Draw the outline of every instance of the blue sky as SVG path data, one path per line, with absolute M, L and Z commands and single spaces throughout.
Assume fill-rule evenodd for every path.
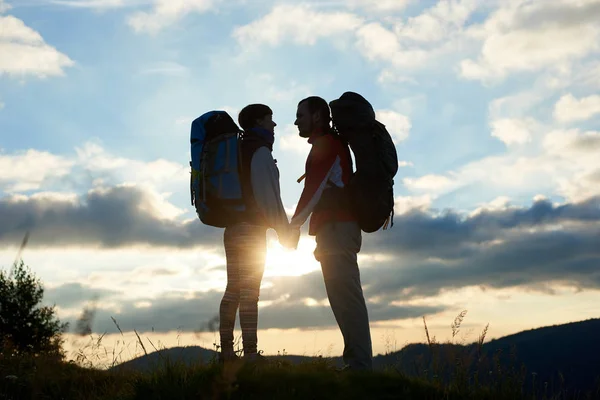
M 292 126 L 297 102 L 310 94 L 332 100 L 350 89 L 369 99 L 395 139 L 402 164 L 395 181 L 397 220 L 393 230 L 366 236 L 361 265 L 376 337 L 388 329 L 400 329 L 408 342 L 420 340 L 419 317 L 426 313 L 443 325 L 464 308 L 471 307 L 476 328 L 493 315 L 498 335 L 541 325 L 597 316 L 599 310 L 583 306 L 598 296 L 598 229 L 600 182 L 600 26 L 599 0 L 521 0 L 499 1 L 465 0 L 232 1 L 206 0 L 0 0 L 0 214 L 6 222 L 0 232 L 2 265 L 8 266 L 26 229 L 33 233 L 24 259 L 47 285 L 48 300 L 56 303 L 61 317 L 72 320 L 94 295 L 99 298 L 98 333 L 110 328 L 108 315 L 120 315 L 144 332 L 164 313 L 175 316 L 162 324 L 163 342 L 173 344 L 169 327 L 186 326 L 187 332 L 214 313 L 225 279 L 219 231 L 201 226 L 189 203 L 189 124 L 195 117 L 211 109 L 224 109 L 235 115 L 246 104 L 257 102 L 271 105 L 277 125 L 274 155 L 278 160 L 285 207 L 293 210 L 302 188 L 295 181 L 302 173 L 308 148 Z M 285 313 L 302 322 L 293 331 L 301 344 L 318 333 L 321 349 L 335 343 L 333 353 L 342 351 L 324 293 L 307 289 L 321 286 L 318 265 L 312 257 L 313 239 L 304 235 L 297 253 L 284 252 L 272 239 L 264 287 L 265 345 L 270 352 L 277 348 L 280 329 L 292 329 Z M 539 314 L 539 321 L 510 320 L 511 306 Z M 540 304 L 564 304 L 570 311 L 545 314 Z M 454 268 L 461 281 L 440 277 L 442 264 Z M 208 311 L 201 315 L 171 311 L 200 304 Z M 553 261 L 540 257 L 551 242 L 555 251 Z M 510 255 L 519 271 L 499 262 Z M 517 274 L 530 268 L 530 279 Z M 444 247 L 454 242 L 456 255 Z M 376 350 L 382 350 L 382 341 L 374 340 Z M 495 309 L 480 308 L 489 300 Z

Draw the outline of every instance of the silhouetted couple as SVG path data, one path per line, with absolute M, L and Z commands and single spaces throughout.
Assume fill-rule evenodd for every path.
M 298 104 L 295 123 L 302 138 L 306 138 L 312 147 L 306 162 L 304 188 L 293 216 L 289 223 L 281 200 L 278 169 L 272 155 L 275 123 L 270 107 L 260 104 L 251 104 L 240 111 L 238 121 L 244 133 L 241 142 L 241 170 L 242 192 L 249 211 L 244 221 L 225 228 L 224 241 L 227 264 L 227 287 L 220 305 L 220 334 L 221 346 L 220 361 L 225 362 L 236 359 L 233 333 L 238 306 L 239 309 L 244 358 L 253 362 L 261 358 L 257 348 L 258 303 L 266 256 L 266 230 L 271 227 L 276 231 L 281 245 L 296 250 L 300 236 L 300 228 L 312 214 L 309 225 L 309 234 L 316 237 L 315 258 L 320 262 L 329 302 L 344 339 L 343 359 L 347 368 L 354 370 L 372 370 L 372 348 L 367 310 L 361 286 L 357 257 L 362 241 L 361 230 L 355 218 L 347 208 L 326 206 L 325 192 L 344 187 L 350 180 L 352 173 L 352 162 L 349 148 L 332 129 L 330 110 L 327 102 L 319 97 L 308 97 Z

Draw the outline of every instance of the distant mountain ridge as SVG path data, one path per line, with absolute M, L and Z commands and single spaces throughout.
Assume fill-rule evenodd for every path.
M 539 382 L 581 390 L 600 388 L 600 319 L 591 319 L 583 321 L 528 330 L 490 341 L 479 349 L 476 343 L 467 345 L 449 344 L 438 344 L 431 348 L 426 344 L 410 344 L 399 351 L 388 354 L 375 356 L 373 362 L 375 370 L 391 367 L 410 376 L 423 375 L 432 371 L 436 363 L 444 378 L 454 373 L 455 366 L 459 360 L 471 359 L 473 366 L 479 358 L 480 369 L 501 367 L 505 371 L 513 370 L 519 372 L 523 364 L 526 368 L 524 377 L 527 385 Z M 131 368 L 139 370 L 146 370 L 166 359 L 188 363 L 209 362 L 217 356 L 217 352 L 197 346 L 171 348 L 151 353 L 123 363 L 113 368 Z M 291 355 L 282 356 L 267 356 L 271 359 L 282 359 L 294 363 L 311 362 L 319 357 Z M 333 365 L 342 366 L 341 357 L 327 358 Z M 471 367 L 469 372 L 473 373 L 475 368 Z

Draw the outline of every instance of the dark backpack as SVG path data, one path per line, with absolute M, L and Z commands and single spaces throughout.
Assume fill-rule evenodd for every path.
M 384 125 L 376 120 L 374 109 L 365 98 L 355 92 L 346 92 L 338 99 L 330 102 L 333 125 L 341 139 L 348 143 L 354 155 L 356 163 L 356 170 L 345 189 L 345 197 L 358 220 L 361 229 L 365 232 L 374 232 L 382 228 L 386 229 L 388 225 L 393 226 L 394 199 L 393 186 L 393 179 L 398 169 L 398 161 L 396 149 L 390 135 Z
M 191 147 L 191 177 L 190 184 L 191 202 L 195 207 L 198 216 L 204 224 L 217 227 L 225 227 L 240 221 L 244 216 L 246 207 L 242 194 L 242 187 L 240 173 L 240 136 L 242 132 L 226 111 L 211 111 L 204 114 L 192 122 L 190 139 Z

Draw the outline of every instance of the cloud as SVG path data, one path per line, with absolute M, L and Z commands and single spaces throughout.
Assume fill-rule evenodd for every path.
M 397 217 L 393 228 L 380 235 L 366 236 L 363 250 L 373 254 L 389 254 L 389 261 L 381 261 L 371 268 L 362 268 L 361 277 L 367 288 L 366 293 L 378 293 L 388 299 L 405 300 L 434 296 L 445 290 L 474 286 L 495 288 L 516 287 L 533 287 L 542 284 L 564 283 L 580 288 L 600 288 L 600 274 L 596 267 L 600 259 L 600 248 L 597 243 L 600 232 L 600 196 L 583 202 L 555 205 L 544 199 L 539 199 L 530 207 L 498 207 L 484 210 L 468 216 L 452 211 L 437 213 L 415 210 Z
M 398 36 L 394 32 L 377 22 L 373 22 L 362 26 L 356 33 L 357 38 L 356 45 L 359 52 L 370 61 L 379 61 L 388 62 L 397 67 L 415 67 L 424 63 L 429 56 L 428 52 L 419 48 L 408 49 L 403 47 Z M 389 74 L 381 79 L 389 79 Z
M 53 4 L 70 7 L 77 8 L 103 9 L 120 8 L 125 6 L 126 4 L 124 0 L 51 0 L 50 2 Z
M 561 97 L 556 104 L 554 110 L 554 116 L 557 121 L 562 122 L 568 122 L 588 120 L 595 115 L 600 113 L 600 95 L 593 95 L 579 99 L 576 99 L 572 94 L 568 94 Z
M 11 9 L 12 7 L 8 4 L 5 3 L 4 0 L 0 0 L 0 13 L 3 13 Z
M 397 11 L 405 9 L 408 5 L 415 0 L 346 0 L 343 4 L 351 9 L 358 8 L 362 8 L 366 11 L 384 12 Z
M 42 78 L 50 76 L 63 76 L 65 68 L 73 66 L 74 62 L 67 56 L 46 43 L 38 32 L 25 25 L 23 21 L 10 15 L 6 16 L 0 16 L 0 75 L 5 74 L 16 77 L 32 75 Z M 0 4 L 3 9 L 7 10 L 6 5 Z
M 432 203 L 432 196 L 428 195 L 421 196 L 399 196 L 395 198 L 395 204 L 394 206 L 395 214 L 400 215 L 410 212 L 415 210 L 426 211 L 431 207 Z
M 117 308 L 109 306 L 110 296 L 104 296 L 99 300 L 95 318 L 91 328 L 98 333 L 118 331 L 111 318 L 115 318 L 123 332 L 135 330 L 139 332 L 169 332 L 177 330 L 184 332 L 199 331 L 205 323 L 218 314 L 219 304 L 223 295 L 223 290 L 218 291 L 196 292 L 183 295 L 177 292 L 165 293 L 158 297 L 148 297 L 120 302 Z M 259 304 L 259 329 L 288 329 L 292 328 L 305 329 L 317 329 L 337 326 L 335 320 L 327 301 L 310 306 L 305 303 L 308 298 L 288 298 L 268 304 Z M 414 318 L 443 311 L 445 307 L 435 306 L 418 306 L 369 303 L 370 321 L 381 321 Z M 304 287 L 304 276 L 285 282 L 278 282 L 278 286 L 298 284 Z M 80 295 L 78 285 L 65 285 L 67 288 L 60 288 L 64 293 L 74 289 Z M 326 297 L 324 286 L 318 295 L 319 300 Z M 86 301 L 90 297 L 84 294 L 82 300 Z M 70 296 L 63 296 L 63 300 L 68 300 Z M 264 289 L 261 294 L 261 300 L 264 296 Z M 88 289 L 90 294 L 95 291 Z M 70 320 L 72 326 L 75 320 Z
M 469 36 L 484 40 L 478 60 L 466 59 L 460 63 L 460 73 L 464 78 L 487 81 L 503 79 L 510 71 L 536 71 L 547 67 L 552 68 L 560 67 L 574 60 L 578 60 L 598 50 L 598 41 L 600 30 L 595 21 L 600 17 L 600 3 L 594 2 L 577 3 L 565 0 L 552 2 L 528 2 L 520 1 L 508 2 L 491 14 L 483 24 L 469 28 Z
M 80 307 L 86 302 L 94 300 L 100 300 L 120 293 L 112 290 L 92 288 L 80 283 L 67 283 L 57 287 L 45 289 L 44 298 L 44 302 L 48 304 L 55 304 L 62 308 Z
M 352 32 L 362 24 L 362 18 L 348 12 L 320 12 L 305 4 L 295 5 L 283 4 L 276 6 L 265 16 L 249 24 L 235 28 L 232 35 L 242 46 L 253 46 L 264 44 L 275 46 L 287 40 L 291 40 L 294 44 L 313 45 L 321 38 Z
M 492 132 L 492 136 L 497 138 L 507 145 L 524 144 L 532 140 L 532 135 L 531 131 L 536 128 L 537 124 L 535 120 L 530 118 L 528 119 L 499 119 L 491 122 Z
M 372 322 L 414 318 L 443 311 L 445 306 L 432 304 L 432 298 L 445 291 L 471 287 L 490 288 L 519 288 L 531 290 L 546 290 L 554 285 L 566 285 L 583 290 L 600 288 L 600 273 L 597 268 L 600 257 L 598 238 L 600 234 L 600 197 L 583 202 L 555 204 L 541 198 L 528 207 L 510 206 L 507 199 L 498 199 L 492 207 L 485 207 L 475 214 L 464 214 L 453 211 L 442 213 L 414 209 L 396 217 L 394 228 L 372 235 L 365 235 L 361 263 L 361 276 Z M 180 327 L 185 331 L 193 330 L 216 314 L 223 290 L 202 292 L 163 294 L 159 296 L 138 298 L 119 303 L 119 313 L 107 306 L 100 310 L 96 331 L 111 330 L 110 314 L 116 317 L 123 329 L 172 331 Z M 299 277 L 265 277 L 261 291 L 260 328 L 292 328 L 309 329 L 335 326 L 335 321 L 328 305 L 321 271 L 315 271 Z M 135 303 L 145 303 L 145 308 L 136 308 Z M 373 259 L 369 254 L 381 256 Z
M 548 157 L 556 166 L 557 173 L 555 177 L 558 188 L 558 193 L 573 201 L 580 201 L 592 196 L 600 195 L 600 187 L 597 179 L 600 168 L 600 161 L 597 156 L 600 149 L 600 131 L 581 131 L 577 129 L 569 130 L 555 130 L 547 134 L 543 141 L 543 148 Z
M 163 61 L 146 67 L 141 70 L 140 73 L 146 75 L 155 75 L 178 76 L 185 76 L 189 74 L 189 68 L 178 63 L 169 61 Z
M 276 141 L 278 144 L 280 149 L 292 152 L 304 157 L 306 157 L 310 150 L 310 146 L 305 138 L 301 138 L 298 134 L 297 128 L 292 124 L 287 124 L 282 130 L 282 134 L 276 134 Z
M 163 197 L 146 188 L 124 185 L 113 187 L 100 187 L 90 190 L 85 196 L 47 194 L 41 193 L 30 196 L 17 195 L 0 198 L 0 218 L 3 222 L 0 228 L 0 242 L 6 245 L 16 242 L 27 230 L 32 234 L 29 246 L 34 247 L 58 247 L 63 246 L 82 247 L 118 248 L 138 245 L 181 248 L 192 248 L 198 246 L 215 246 L 221 243 L 222 237 L 214 234 L 219 230 L 204 225 L 197 219 L 180 222 L 174 219 L 165 217 L 163 207 L 170 205 Z
M 182 164 L 162 159 L 145 162 L 116 156 L 110 153 L 98 144 L 93 142 L 88 142 L 79 147 L 75 147 L 75 156 L 56 155 L 31 149 L 26 151 L 9 154 L 0 154 L 0 189 L 8 193 L 14 193 L 35 190 L 50 190 L 54 191 L 78 189 L 86 190 L 94 186 L 123 184 L 138 185 L 145 185 L 162 192 L 178 189 L 189 180 L 189 167 Z M 39 169 L 26 168 L 26 165 L 38 165 Z
M 404 185 L 410 190 L 415 191 L 430 191 L 434 192 L 447 190 L 455 185 L 455 182 L 451 179 L 447 177 L 442 175 L 429 174 L 424 176 L 416 178 L 405 178 L 403 181 Z
M 411 123 L 408 117 L 406 116 L 391 110 L 377 110 L 376 113 L 378 120 L 385 125 L 393 140 L 396 144 L 408 138 L 411 127 Z
M 31 149 L 26 151 L 11 155 L 0 154 L 0 186 L 4 192 L 19 192 L 38 189 L 46 182 L 64 177 L 69 174 L 74 164 L 74 162 L 63 157 L 54 155 L 50 153 Z M 36 168 L 29 168 L 28 165 L 36 165 Z
M 193 12 L 200 13 L 204 13 L 213 9 L 219 2 L 219 0 L 154 0 L 153 8 L 151 12 L 141 11 L 137 12 L 130 16 L 127 23 L 138 33 L 145 32 L 143 33 L 155 34 L 170 25 L 178 21 L 185 16 Z
M 409 17 L 405 24 L 399 23 L 395 29 L 396 33 L 400 39 L 418 42 L 437 42 L 446 39 L 451 35 L 457 33 L 467 21 L 471 14 L 476 10 L 478 3 L 474 0 L 464 0 L 460 1 L 440 0 L 433 6 L 415 17 Z

